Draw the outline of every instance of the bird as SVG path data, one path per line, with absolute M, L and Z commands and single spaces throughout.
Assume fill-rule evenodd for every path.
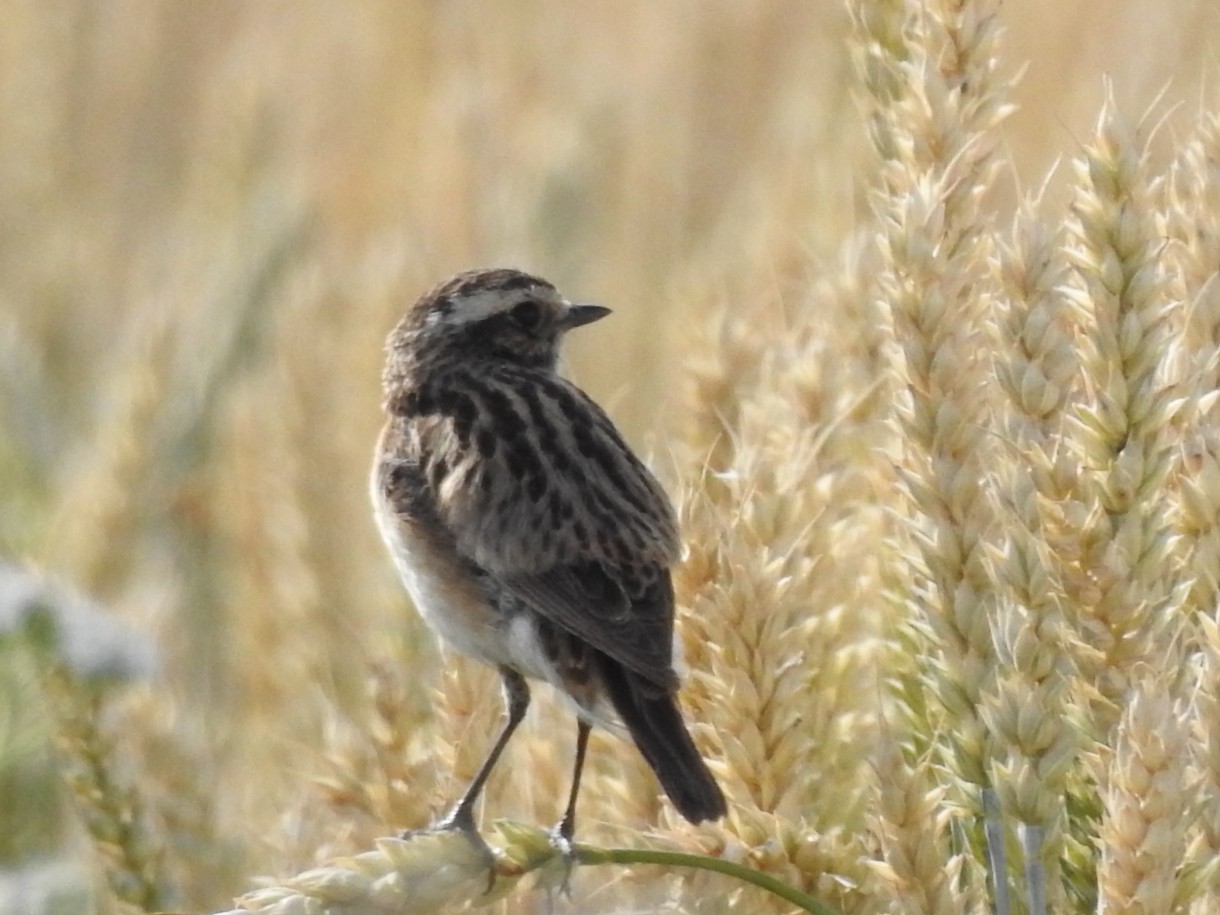
M 578 792 L 591 728 L 595 725 L 630 737 L 680 815 L 696 824 L 725 816 L 726 798 L 687 730 L 676 696 L 679 684 L 673 661 L 674 595 L 670 569 L 679 559 L 680 543 L 674 510 L 661 484 L 632 451 L 603 409 L 559 371 L 561 345 L 568 332 L 605 318 L 612 310 L 601 305 L 568 302 L 549 281 L 514 268 L 490 268 L 462 272 L 435 285 L 410 307 L 388 336 L 382 378 L 384 423 L 375 450 L 370 488 L 376 523 L 409 596 L 422 619 L 447 647 L 497 669 L 502 681 L 507 717 L 479 770 L 452 809 L 432 829 L 460 830 L 490 855 L 474 824 L 474 809 L 487 779 L 530 705 L 530 680 L 551 684 L 576 712 L 576 752 L 566 809 L 549 836 L 566 855 L 572 855 Z

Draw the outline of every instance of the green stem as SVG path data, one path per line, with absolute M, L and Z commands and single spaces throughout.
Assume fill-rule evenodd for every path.
M 621 848 L 607 849 L 578 845 L 575 850 L 578 863 L 585 865 L 614 864 L 658 864 L 673 867 L 690 867 L 725 874 L 768 891 L 814 915 L 842 915 L 836 909 L 799 890 L 754 869 L 719 858 L 693 854 L 655 850 Z

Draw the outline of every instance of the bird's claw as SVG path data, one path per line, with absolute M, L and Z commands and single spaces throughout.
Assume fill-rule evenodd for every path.
M 485 893 L 490 893 L 494 887 L 497 875 L 497 866 L 498 860 L 495 850 L 487 843 L 474 825 L 473 818 L 468 812 L 459 809 L 453 811 L 442 819 L 424 828 L 403 830 L 398 837 L 408 839 L 423 835 L 453 832 L 460 832 L 473 847 L 482 860 L 488 872 L 488 881 Z
M 577 854 L 570 834 L 562 822 L 548 832 L 549 843 L 561 857 L 563 862 L 563 874 L 559 887 L 559 894 L 571 899 L 571 878 L 574 867 L 577 862 Z

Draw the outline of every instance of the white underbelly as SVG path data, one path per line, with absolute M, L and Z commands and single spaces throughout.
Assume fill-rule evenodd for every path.
M 563 686 L 560 676 L 545 654 L 532 613 L 519 613 L 506 618 L 494 609 L 453 557 L 440 554 L 434 544 L 410 525 L 395 517 L 374 493 L 376 522 L 406 589 L 419 614 L 444 645 L 481 662 L 498 667 L 507 667 L 529 678 L 549 682 L 573 705 L 573 709 L 594 723 L 617 729 L 609 708 L 599 701 L 588 707 L 576 703 Z
M 401 579 L 417 611 L 428 627 L 449 647 L 484 663 L 503 664 L 496 616 L 470 583 L 462 581 L 456 563 L 439 555 L 423 537 L 415 534 L 410 527 L 392 516 L 382 500 L 377 500 L 375 514 L 378 527 L 392 557 Z
M 557 677 L 543 650 L 534 622 L 528 613 L 506 619 L 490 606 L 475 584 L 466 579 L 466 572 L 453 558 L 440 555 L 428 539 L 394 517 L 378 501 L 376 514 L 378 527 L 388 547 L 404 585 L 421 617 L 446 646 L 475 659 L 496 666 L 507 666 L 528 677 L 556 682 Z

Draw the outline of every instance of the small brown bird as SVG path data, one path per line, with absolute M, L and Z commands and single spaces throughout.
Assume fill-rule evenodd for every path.
M 630 450 L 605 413 L 582 391 L 557 373 L 559 347 L 567 331 L 606 317 L 609 308 L 568 302 L 545 280 L 509 268 L 462 272 L 432 289 L 414 305 L 388 337 L 383 383 L 386 422 L 376 449 L 371 488 L 378 526 L 417 609 L 432 629 L 452 648 L 497 668 L 503 680 L 508 720 L 468 789 L 438 827 L 462 830 L 485 849 L 474 825 L 473 807 L 496 761 L 526 712 L 530 697 L 527 678 L 548 682 L 574 703 L 578 721 L 575 767 L 567 807 L 552 836 L 570 854 L 581 773 L 591 724 L 624 726 L 680 813 L 695 824 L 724 815 L 726 801 L 684 726 L 675 695 L 678 685 L 672 662 L 674 599 L 669 568 L 678 558 L 679 544 L 673 510 L 659 483 Z

